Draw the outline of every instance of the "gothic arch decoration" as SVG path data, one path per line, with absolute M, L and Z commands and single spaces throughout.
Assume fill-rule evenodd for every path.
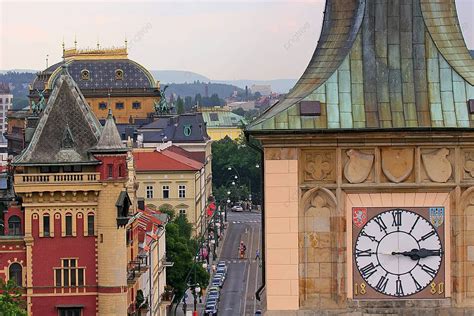
M 338 285 L 337 274 L 337 261 L 333 259 L 332 251 L 337 243 L 336 238 L 337 222 L 339 217 L 337 209 L 337 201 L 336 197 L 330 190 L 320 187 L 316 187 L 304 193 L 301 199 L 299 218 L 299 248 L 300 254 L 299 271 L 300 293 L 300 306 L 305 307 L 319 307 L 321 295 L 329 296 Z M 331 300 L 336 304 L 337 298 L 331 296 Z

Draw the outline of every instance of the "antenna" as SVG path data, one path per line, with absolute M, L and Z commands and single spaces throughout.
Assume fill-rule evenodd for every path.
M 74 41 L 74 48 L 77 49 L 77 38 L 75 34 Z
M 48 60 L 49 54 L 47 54 L 46 57 L 46 68 L 48 68 Z

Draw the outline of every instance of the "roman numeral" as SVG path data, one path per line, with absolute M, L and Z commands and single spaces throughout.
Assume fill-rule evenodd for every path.
M 377 271 L 376 266 L 371 262 L 360 270 L 362 277 L 366 279 L 370 277 L 372 275 Z
M 423 241 L 429 238 L 434 235 L 435 235 L 435 231 L 431 230 L 433 231 L 431 231 L 423 236 L 421 238 L 419 241 Z
M 370 235 L 368 235 L 365 231 L 361 231 L 360 234 L 360 235 L 368 238 L 372 241 L 377 241 L 377 240 L 374 236 Z
M 396 281 L 396 295 L 399 296 L 403 296 L 404 294 L 401 280 L 399 279 L 397 280 Z
M 423 264 L 424 265 L 420 265 L 418 264 L 421 268 L 424 271 L 428 274 L 433 278 L 436 276 L 436 270 L 435 270 L 430 267 Z
M 421 286 L 410 272 L 410 275 L 412 278 L 415 284 L 417 291 L 419 291 L 423 288 Z
M 383 221 L 383 219 L 379 216 L 378 216 L 374 218 L 374 221 L 379 225 L 380 229 L 380 231 L 384 231 L 386 234 L 386 231 L 387 227 Z
M 381 277 L 378 282 L 376 286 L 376 289 L 379 291 L 384 292 L 386 288 L 387 284 L 389 280 L 390 279 L 386 278 L 386 274 L 385 276 L 381 276 Z
M 362 250 L 360 250 L 356 248 L 356 257 L 370 257 L 372 254 L 372 249 Z
M 398 210 L 399 211 L 393 211 L 392 213 L 393 221 L 392 226 L 394 226 L 398 227 L 402 225 L 402 212 Z
M 417 217 L 414 223 L 411 228 L 410 232 L 408 233 L 411 233 L 414 229 L 420 217 Z

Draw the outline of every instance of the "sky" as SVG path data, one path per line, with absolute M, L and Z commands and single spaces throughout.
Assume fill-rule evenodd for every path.
M 84 1 L 10 1 L 0 0 L 0 69 L 45 69 L 47 54 L 50 65 L 61 60 L 63 39 L 67 48 L 73 47 L 75 37 L 79 48 L 96 47 L 98 41 L 101 47 L 122 46 L 127 37 L 130 57 L 150 70 L 183 70 L 196 72 L 214 80 L 228 80 L 245 79 L 262 80 L 298 78 L 307 66 L 319 38 L 325 0 L 285 1 L 244 0 L 194 1 Z M 474 22 L 469 21 L 474 9 L 474 0 L 456 0 L 460 22 L 468 47 L 474 48 Z

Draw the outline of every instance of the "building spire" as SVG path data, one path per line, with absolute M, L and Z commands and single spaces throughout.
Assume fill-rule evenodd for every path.
M 77 38 L 75 34 L 74 41 L 74 48 L 77 49 Z

